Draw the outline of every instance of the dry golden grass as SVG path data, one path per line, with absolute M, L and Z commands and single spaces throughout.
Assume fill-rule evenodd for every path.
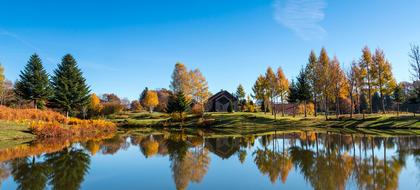
M 112 133 L 116 131 L 116 125 L 112 122 L 107 121 L 103 120 L 83 120 L 76 118 L 67 118 L 59 113 L 49 110 L 25 109 L 16 109 L 0 106 L 0 120 L 13 121 L 22 123 L 29 124 L 31 132 L 39 137 L 49 137 L 82 136 L 93 135 L 103 133 Z

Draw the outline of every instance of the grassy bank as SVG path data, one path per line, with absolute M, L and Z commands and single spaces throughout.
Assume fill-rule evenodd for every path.
M 16 109 L 3 106 L 0 106 L 0 148 L 9 146 L 12 144 L 17 144 L 34 140 L 34 139 L 47 138 L 72 138 L 93 137 L 102 136 L 110 134 L 114 134 L 117 130 L 116 125 L 112 122 L 104 120 L 85 120 L 74 118 L 68 118 L 57 112 L 51 110 L 29 109 Z
M 301 116 L 291 117 L 292 116 L 274 118 L 271 114 L 257 113 L 245 113 L 241 112 L 235 113 L 206 113 L 203 118 L 188 115 L 184 122 L 173 122 L 168 115 L 161 113 L 132 113 L 128 112 L 112 116 L 110 119 L 117 123 L 124 128 L 166 128 L 174 130 L 178 130 L 182 124 L 183 130 L 192 131 L 199 129 L 205 132 L 212 132 L 230 134 L 243 134 L 267 132 L 275 130 L 295 130 L 318 129 L 327 129 L 346 132 L 362 132 L 388 134 L 420 134 L 420 117 L 414 117 L 411 115 L 402 115 L 398 117 L 394 115 L 367 115 L 364 120 L 362 115 L 355 115 L 353 119 L 349 119 L 347 116 L 343 116 L 338 119 L 332 116 L 326 121 L 324 116 L 315 117 L 311 116 L 307 118 Z
M 15 122 L 6 121 L 0 120 L 0 149 L 2 149 L 10 147 L 24 143 L 34 140 L 35 140 L 36 136 L 30 133 L 29 126 L 27 125 Z

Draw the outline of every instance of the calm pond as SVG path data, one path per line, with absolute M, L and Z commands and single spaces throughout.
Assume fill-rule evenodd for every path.
M 224 137 L 216 138 L 192 136 L 170 133 L 117 135 L 107 139 L 86 140 L 73 143 L 67 141 L 57 142 L 35 142 L 0 151 L 0 175 L 1 189 L 160 189 L 323 189 L 405 189 L 409 190 L 420 189 L 420 137 L 406 136 L 382 138 L 361 134 L 340 134 L 307 132 L 289 133 L 276 132 L 269 135 L 251 135 L 240 137 Z

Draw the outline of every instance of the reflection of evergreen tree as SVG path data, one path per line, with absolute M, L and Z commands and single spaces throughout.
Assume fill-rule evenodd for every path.
M 9 162 L 2 162 L 4 163 L 0 163 L 0 188 L 1 190 L 2 182 L 10 176 L 11 172 L 11 168 Z
M 46 156 L 46 162 L 50 165 L 51 169 L 50 180 L 50 185 L 52 185 L 54 190 L 59 190 L 63 189 L 68 190 L 74 190 L 79 189 L 81 184 L 84 180 L 84 175 L 88 172 L 89 168 L 90 160 L 90 156 L 82 150 L 71 148 L 67 148 L 60 152 L 48 154 Z
M 49 168 L 45 163 L 37 162 L 35 161 L 35 157 L 31 157 L 33 158 L 21 158 L 17 159 L 12 162 L 12 174 L 14 179 L 18 185 L 18 189 L 37 189 L 42 190 L 40 189 L 45 189 L 46 183 L 47 185 Z
M 243 164 L 246 159 L 247 154 L 246 150 L 239 150 L 238 153 L 238 158 L 241 164 Z
M 46 163 L 36 162 L 35 157 L 31 158 L 22 158 L 12 161 L 12 174 L 15 181 L 18 185 L 17 189 L 22 190 L 30 189 L 31 190 L 40 190 L 45 189 L 48 180 L 48 176 L 50 168 Z

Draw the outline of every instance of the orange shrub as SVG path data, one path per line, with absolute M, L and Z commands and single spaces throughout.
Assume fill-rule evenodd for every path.
M 200 104 L 194 104 L 191 110 L 192 114 L 199 116 L 202 116 L 203 114 L 203 106 Z
M 114 123 L 103 120 L 83 120 L 76 118 L 67 118 L 59 113 L 49 110 L 25 109 L 17 109 L 9 108 L 4 106 L 0 106 L 0 120 L 4 120 L 22 122 L 29 122 L 30 128 L 33 133 L 39 137 L 61 137 L 93 135 L 101 133 L 108 133 L 116 131 L 116 126 Z
M 3 106 L 0 106 L 0 119 L 4 120 L 15 121 L 25 121 L 29 120 L 34 121 L 42 121 L 51 122 L 55 121 L 61 123 L 66 121 L 66 117 L 62 115 L 61 114 L 50 110 L 28 109 L 15 109 Z

